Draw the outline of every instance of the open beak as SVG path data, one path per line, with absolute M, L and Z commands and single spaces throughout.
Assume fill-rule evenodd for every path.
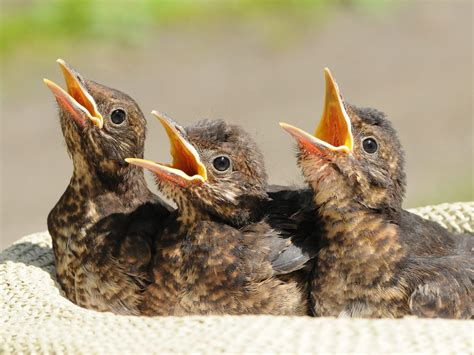
M 195 184 L 203 184 L 207 179 L 207 171 L 204 165 L 201 161 L 198 153 L 194 147 L 188 140 L 184 138 L 182 133 L 177 128 L 177 123 L 172 119 L 164 114 L 154 111 L 152 113 L 157 117 L 165 129 L 170 142 L 170 153 L 172 157 L 172 164 L 167 164 L 157 163 L 153 161 L 143 159 L 129 158 L 125 159 L 128 163 L 142 167 L 151 171 L 159 178 L 168 180 L 182 187 L 186 187 Z
M 65 61 L 61 59 L 56 60 L 59 64 L 66 82 L 67 91 L 66 91 L 53 82 L 47 79 L 43 80 L 56 98 L 60 106 L 71 114 L 76 123 L 81 127 L 85 126 L 87 121 L 89 120 L 100 129 L 103 127 L 104 121 L 102 116 L 98 111 L 96 102 L 81 82 L 80 82 L 74 69 L 67 65 Z
M 315 131 L 314 136 L 296 127 L 286 123 L 280 123 L 280 126 L 293 136 L 302 147 L 311 152 L 322 154 L 329 152 L 329 151 L 351 153 L 353 149 L 353 139 L 351 127 L 351 122 L 343 103 L 338 87 L 331 74 L 328 68 L 325 68 L 326 89 L 324 111 L 318 126 Z

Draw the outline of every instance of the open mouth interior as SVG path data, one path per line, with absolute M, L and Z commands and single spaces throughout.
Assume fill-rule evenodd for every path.
M 151 112 L 160 120 L 168 136 L 170 143 L 170 152 L 172 159 L 172 164 L 157 163 L 149 160 L 142 159 L 126 158 L 127 162 L 147 169 L 159 176 L 182 186 L 186 186 L 192 183 L 204 183 L 207 179 L 207 171 L 203 163 L 201 162 L 199 154 L 193 145 L 186 140 L 178 130 L 174 121 L 165 115 L 156 111 Z
M 84 116 L 92 121 L 97 126 L 102 129 L 103 125 L 103 118 L 97 108 L 95 101 L 86 89 L 78 79 L 74 70 L 67 65 L 64 60 L 58 59 L 57 61 L 61 68 L 66 83 L 67 91 L 64 90 L 53 82 L 46 79 L 44 80 L 46 84 L 64 107 L 65 108 L 72 113 L 76 121 L 81 125 L 85 124 Z
M 181 134 L 165 115 L 164 115 L 155 111 L 152 113 L 157 116 L 165 129 L 170 142 L 170 152 L 172 159 L 172 164 L 164 164 L 167 168 L 177 170 L 177 173 L 189 180 L 193 180 L 195 179 L 205 181 L 207 180 L 207 172 L 205 166 L 201 161 L 198 153 L 194 147 L 187 140 L 183 138 Z
M 337 84 L 334 80 L 328 68 L 325 68 L 326 90 L 325 105 L 322 117 L 316 130 L 314 136 L 322 144 L 333 150 L 350 152 L 353 148 L 353 138 L 351 130 L 351 122 L 343 103 Z
M 98 111 L 95 101 L 92 97 L 80 82 L 72 71 L 62 59 L 58 59 L 58 63 L 60 64 L 66 83 L 67 89 L 68 94 L 80 105 L 87 110 L 87 111 L 92 117 L 102 118 L 101 114 Z
M 325 104 L 323 114 L 313 136 L 312 135 L 292 125 L 281 122 L 280 126 L 293 136 L 299 143 L 304 148 L 319 155 L 323 155 L 329 151 L 339 151 L 347 153 L 352 152 L 353 146 L 353 137 L 351 129 L 351 120 L 345 108 L 337 85 L 332 77 L 328 68 L 325 68 L 326 89 Z
M 350 127 L 345 120 L 341 120 L 337 115 L 333 107 L 328 114 L 331 118 L 326 119 L 322 120 L 315 133 L 315 138 L 316 138 L 326 143 L 334 149 L 342 149 L 345 147 L 350 150 L 352 146 L 352 140 L 351 136 Z

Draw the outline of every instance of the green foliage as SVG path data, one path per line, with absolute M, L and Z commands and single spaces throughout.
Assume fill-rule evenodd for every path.
M 204 26 L 222 22 L 248 21 L 266 23 L 277 29 L 278 35 L 282 35 L 291 28 L 290 22 L 299 22 L 316 18 L 320 19 L 326 16 L 333 7 L 350 6 L 364 9 L 378 7 L 381 1 L 369 0 L 203 0 L 81 0 L 43 0 L 15 2 L 14 0 L 5 0 L 0 16 L 0 54 L 6 54 L 20 46 L 69 40 L 104 40 L 134 42 L 158 26 L 176 26 L 202 28 Z

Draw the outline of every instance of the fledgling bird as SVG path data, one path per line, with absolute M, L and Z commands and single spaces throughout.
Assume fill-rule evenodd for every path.
M 311 294 L 314 314 L 321 316 L 381 317 L 400 317 L 410 314 L 425 317 L 470 318 L 473 314 L 474 302 L 473 282 L 474 278 L 474 260 L 470 248 L 473 236 L 454 236 L 436 223 L 425 220 L 402 209 L 402 203 L 406 182 L 403 151 L 395 131 L 383 113 L 369 108 L 359 108 L 343 101 L 330 72 L 326 68 L 326 95 L 324 112 L 314 136 L 288 124 L 281 123 L 282 127 L 292 135 L 299 144 L 298 163 L 306 180 L 314 190 L 314 201 L 324 227 L 320 251 L 317 258 L 316 271 L 311 283 Z
M 237 126 L 220 121 L 203 120 L 191 127 L 183 128 L 167 116 L 156 112 L 170 139 L 172 164 L 161 164 L 141 159 L 126 159 L 130 163 L 151 170 L 155 176 L 158 189 L 177 204 L 177 211 L 167 221 L 155 246 L 156 253 L 153 265 L 153 284 L 146 289 L 143 313 L 150 315 L 233 314 L 263 314 L 304 315 L 308 313 L 305 275 L 287 274 L 302 268 L 311 256 L 293 243 L 292 239 L 271 227 L 266 219 L 264 206 L 268 203 L 266 175 L 262 155 L 249 135 Z
M 66 91 L 45 78 L 45 82 L 56 98 L 59 108 L 59 117 L 68 152 L 73 162 L 73 175 L 66 190 L 48 216 L 48 229 L 52 237 L 57 277 L 68 299 L 80 306 L 100 311 L 109 311 L 120 314 L 137 314 L 143 291 L 148 283 L 148 264 L 151 260 L 152 239 L 156 234 L 161 221 L 169 214 L 169 209 L 147 188 L 142 170 L 123 162 L 128 155 L 143 156 L 146 121 L 137 103 L 129 96 L 119 91 L 85 79 L 64 61 L 59 59 L 59 63 L 66 81 Z

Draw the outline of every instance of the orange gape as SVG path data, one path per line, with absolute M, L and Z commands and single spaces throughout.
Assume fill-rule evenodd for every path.
M 164 177 L 168 180 L 170 180 L 182 187 L 188 186 L 192 184 L 201 184 L 207 181 L 207 171 L 200 159 L 199 154 L 196 150 L 182 135 L 174 125 L 174 121 L 166 115 L 156 111 L 151 112 L 157 117 L 165 129 L 169 139 L 170 145 L 170 153 L 172 157 L 172 164 L 167 164 L 157 163 L 153 161 L 143 159 L 129 158 L 126 159 L 127 162 L 150 170 L 158 176 Z
M 338 87 L 331 74 L 328 68 L 325 68 L 326 92 L 324 110 L 319 123 L 315 131 L 314 136 L 292 125 L 281 122 L 280 126 L 293 136 L 305 150 L 316 153 L 321 157 L 330 152 L 340 152 L 351 153 L 353 150 L 353 145 L 352 124 L 344 105 Z
M 329 144 L 334 147 L 347 147 L 349 151 L 352 151 L 353 143 L 350 120 L 345 110 L 338 87 L 330 73 L 329 69 L 325 68 L 326 89 L 325 106 L 322 116 L 314 135 L 317 138 Z
M 91 120 L 94 125 L 101 129 L 103 128 L 104 120 L 97 108 L 95 101 L 77 77 L 73 69 L 66 64 L 62 59 L 58 59 L 57 61 L 61 68 L 66 83 L 67 91 L 64 90 L 56 84 L 48 79 L 44 79 L 45 84 L 48 86 L 55 96 L 68 110 L 78 124 L 82 126 L 85 124 L 87 118 Z

